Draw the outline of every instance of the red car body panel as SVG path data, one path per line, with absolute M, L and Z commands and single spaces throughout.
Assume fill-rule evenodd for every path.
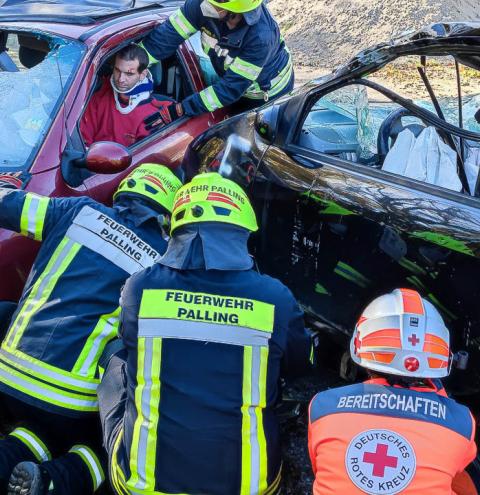
M 61 159 L 68 141 L 67 133 L 71 136 L 79 122 L 93 89 L 97 71 L 114 48 L 128 40 L 142 37 L 157 24 L 164 21 L 175 8 L 168 8 L 160 13 L 158 9 L 129 14 L 86 25 L 77 25 L 46 22 L 8 22 L 0 24 L 0 28 L 16 30 L 36 30 L 84 42 L 86 49 L 70 87 L 64 97 L 63 104 L 57 113 L 29 170 L 30 177 L 24 186 L 25 190 L 52 197 L 87 195 L 104 203 L 109 203 L 113 193 L 121 179 L 141 163 L 154 162 L 164 164 L 172 168 L 179 166 L 189 143 L 198 135 L 227 116 L 225 109 L 191 118 L 180 120 L 131 147 L 132 162 L 130 167 L 121 173 L 104 175 L 96 174 L 89 177 L 79 187 L 72 187 L 62 178 Z M 39 244 L 16 233 L 0 229 L 0 301 L 17 301 L 27 278 Z M 178 49 L 178 55 L 194 91 L 199 91 L 205 87 L 196 56 L 189 44 L 185 43 Z

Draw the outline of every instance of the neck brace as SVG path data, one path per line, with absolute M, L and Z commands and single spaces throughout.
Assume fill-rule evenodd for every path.
M 153 79 L 149 70 L 146 76 L 143 80 L 138 81 L 135 86 L 127 91 L 120 91 L 115 85 L 113 75 L 111 76 L 110 81 L 113 90 L 116 107 L 119 112 L 123 114 L 127 114 L 134 110 L 141 102 L 149 98 L 153 90 Z M 119 100 L 118 94 L 121 94 L 129 98 L 126 106 L 122 106 Z

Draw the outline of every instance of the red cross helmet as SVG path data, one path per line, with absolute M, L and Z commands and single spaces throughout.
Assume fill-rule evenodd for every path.
M 366 307 L 357 323 L 351 339 L 350 350 L 353 361 L 363 367 L 380 372 L 396 375 L 423 378 L 441 378 L 449 375 L 451 361 L 449 333 L 440 314 L 432 304 L 421 297 L 417 291 L 408 289 L 396 289 L 392 292 L 377 298 Z

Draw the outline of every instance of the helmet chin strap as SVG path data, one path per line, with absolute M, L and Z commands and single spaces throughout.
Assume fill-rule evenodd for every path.
M 122 91 L 116 87 L 113 75 L 110 78 L 110 83 L 113 90 L 116 107 L 119 112 L 123 114 L 127 114 L 134 110 L 141 102 L 149 98 L 153 89 L 153 79 L 150 72 L 147 69 L 147 75 L 143 79 L 138 81 L 131 89 Z M 121 104 L 118 95 L 120 94 L 128 98 L 128 102 L 126 106 Z

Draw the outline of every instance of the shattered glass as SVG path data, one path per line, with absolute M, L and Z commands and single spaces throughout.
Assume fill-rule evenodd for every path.
M 50 40 L 51 50 L 42 62 L 30 69 L 16 72 L 0 72 L 0 114 L 2 118 L 0 122 L 0 169 L 6 170 L 23 168 L 28 162 L 32 152 L 40 146 L 56 113 L 57 107 L 63 98 L 65 90 L 82 54 L 82 47 L 77 43 L 54 38 Z

